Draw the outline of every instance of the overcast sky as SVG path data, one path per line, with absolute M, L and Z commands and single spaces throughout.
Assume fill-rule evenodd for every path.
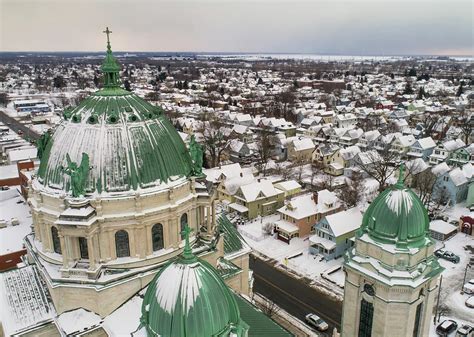
M 361 55 L 441 54 L 446 55 L 473 55 L 473 1 L 467 0 L 258 0 L 33 0 L 0 0 L 0 51 L 99 51 L 105 49 L 105 36 L 101 33 L 107 25 L 113 31 L 111 38 L 113 50 L 128 51 L 169 51 L 303 53 Z

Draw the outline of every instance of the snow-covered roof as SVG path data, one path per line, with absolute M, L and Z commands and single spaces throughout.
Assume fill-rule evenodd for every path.
M 337 237 L 358 229 L 362 223 L 362 214 L 358 208 L 355 207 L 350 209 L 326 216 L 325 218 L 333 233 Z
M 443 234 L 449 234 L 457 230 L 457 227 L 454 226 L 442 220 L 435 220 L 431 222 L 430 223 L 430 227 L 429 225 L 430 230 Z
M 418 139 L 417 142 L 419 144 L 422 149 L 428 149 L 436 147 L 436 143 L 434 141 L 431 137 L 425 137 L 427 138 Z
M 301 188 L 302 187 L 297 181 L 293 180 L 287 180 L 289 181 L 285 181 L 275 184 L 274 186 L 279 189 L 285 191 L 289 191 Z
M 274 187 L 271 181 L 267 180 L 262 180 L 258 182 L 246 185 L 240 187 L 240 191 L 241 191 L 244 198 L 247 202 L 255 201 L 259 196 L 268 197 L 274 196 L 283 192 L 279 190 Z
M 102 320 L 100 316 L 92 312 L 86 310 L 82 308 L 66 312 L 65 312 L 58 316 L 57 322 L 59 326 L 68 336 L 76 334 L 81 332 L 85 329 L 89 329 L 96 326 L 100 324 Z

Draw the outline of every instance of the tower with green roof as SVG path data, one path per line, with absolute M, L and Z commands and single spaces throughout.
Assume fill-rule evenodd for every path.
M 356 234 L 355 247 L 345 255 L 344 268 L 346 272 L 342 326 L 342 336 L 377 337 L 391 336 L 410 337 L 427 336 L 438 284 L 438 278 L 443 269 L 433 254 L 435 245 L 429 234 L 429 220 L 426 208 L 416 194 L 403 183 L 403 172 L 400 172 L 399 180 L 396 184 L 382 192 L 370 205 L 364 215 L 362 225 Z M 399 170 L 403 171 L 403 164 Z

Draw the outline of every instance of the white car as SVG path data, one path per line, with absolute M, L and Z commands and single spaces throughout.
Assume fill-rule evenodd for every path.
M 474 294 L 474 279 L 472 279 L 465 284 L 464 284 L 463 288 L 463 292 L 467 294 Z
M 470 296 L 465 302 L 465 305 L 470 308 L 474 308 L 474 296 Z
M 328 330 L 329 326 L 327 323 L 318 316 L 310 313 L 311 314 L 307 314 L 305 317 L 306 322 L 314 328 L 320 331 L 324 331 Z

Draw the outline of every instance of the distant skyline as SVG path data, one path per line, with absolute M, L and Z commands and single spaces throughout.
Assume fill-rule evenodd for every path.
M 102 32 L 107 25 L 112 31 L 111 38 L 113 50 L 126 51 L 184 52 L 278 53 L 335 54 L 342 55 L 449 55 L 474 56 L 473 23 L 473 1 L 463 0 L 307 0 L 300 1 L 272 0 L 133 0 L 0 0 L 0 51 L 104 51 L 106 38 Z

